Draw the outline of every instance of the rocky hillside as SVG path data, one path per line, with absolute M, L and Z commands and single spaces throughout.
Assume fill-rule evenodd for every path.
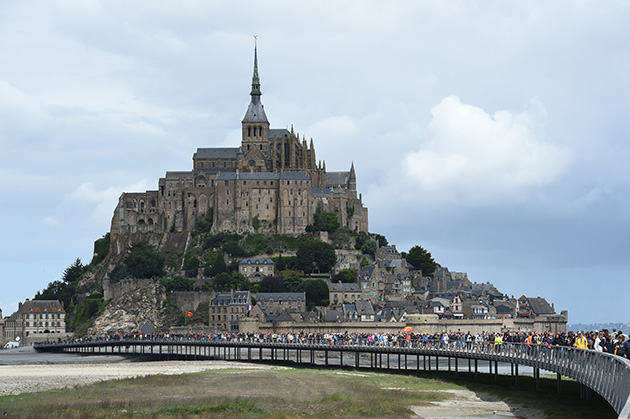
M 88 335 L 99 336 L 120 333 L 126 333 L 130 331 L 137 331 L 145 325 L 153 325 L 155 329 L 159 329 L 169 323 L 170 313 L 168 307 L 165 287 L 158 283 L 142 287 L 130 293 L 111 301 L 100 315 L 95 320 L 92 327 L 88 331 Z

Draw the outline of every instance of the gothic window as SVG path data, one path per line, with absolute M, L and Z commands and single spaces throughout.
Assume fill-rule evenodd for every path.
M 248 137 L 251 137 L 251 127 L 248 127 L 248 135 L 247 133 Z
M 254 127 L 253 132 L 254 138 L 257 134 L 257 127 Z
M 226 200 L 226 205 L 229 205 L 229 200 Z
M 227 163 L 225 162 L 223 162 L 223 167 L 226 168 L 227 167 Z
M 250 150 L 250 146 L 248 143 L 247 148 L 247 150 Z
M 262 152 L 263 149 L 263 145 L 261 144 L 260 143 L 259 147 Z
M 212 168 L 215 168 L 215 162 L 212 162 Z
M 214 187 L 214 179 L 212 179 L 211 182 L 211 187 Z

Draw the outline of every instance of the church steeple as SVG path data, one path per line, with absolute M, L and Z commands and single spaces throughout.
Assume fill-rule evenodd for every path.
M 254 63 L 254 67 L 252 79 L 252 85 L 251 83 L 252 89 L 250 94 L 252 97 L 252 101 L 259 102 L 261 94 L 260 85 L 260 80 L 258 70 L 257 47 L 257 36 L 255 36 L 255 44 Z
M 268 124 L 268 121 L 262 104 L 260 98 L 262 94 L 260 88 L 260 79 L 258 71 L 257 44 L 257 36 L 255 36 L 254 66 L 250 95 L 251 100 L 242 123 L 254 122 L 258 123 L 262 122 Z
M 247 153 L 249 150 L 256 149 L 262 153 L 266 153 L 269 147 L 269 123 L 262 103 L 260 99 L 262 94 L 260 88 L 260 79 L 258 69 L 257 42 L 257 36 L 255 36 L 254 65 L 250 94 L 251 99 L 244 117 L 242 121 L 242 145 L 243 151 Z

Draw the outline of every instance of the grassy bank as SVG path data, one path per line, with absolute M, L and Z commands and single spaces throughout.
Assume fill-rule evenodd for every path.
M 576 383 L 565 382 L 563 395 L 556 395 L 555 379 L 544 379 L 542 391 L 536 393 L 533 379 L 523 376 L 518 389 L 514 388 L 512 377 L 501 377 L 497 386 L 492 377 L 481 375 L 478 381 L 473 381 L 471 376 L 460 373 L 456 382 L 450 373 L 409 375 L 332 370 L 302 369 L 284 369 L 280 370 L 220 370 L 173 376 L 156 376 L 107 382 L 80 388 L 0 397 L 0 414 L 6 413 L 6 417 L 48 418 L 63 417 L 144 417 L 283 418 L 378 417 L 413 417 L 412 406 L 422 406 L 434 401 L 444 401 L 454 397 L 448 390 L 473 390 L 481 398 L 508 400 L 509 404 L 529 406 L 544 409 L 547 418 L 596 418 L 617 417 L 605 402 L 595 395 L 591 401 L 580 401 Z

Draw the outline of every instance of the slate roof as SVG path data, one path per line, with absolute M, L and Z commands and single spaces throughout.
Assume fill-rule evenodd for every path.
M 239 265 L 274 265 L 274 264 L 273 260 L 266 258 L 249 258 L 245 259 L 241 259 L 239 262 Z
M 536 298 L 527 298 L 528 303 L 531 308 L 532 312 L 537 315 L 546 314 L 555 314 L 554 310 L 551 307 L 547 301 L 543 298 L 538 297 Z
M 364 300 L 360 300 L 355 302 L 355 306 L 357 311 L 360 315 L 374 315 L 374 310 L 372 305 L 370 301 Z
M 249 104 L 242 122 L 264 122 L 268 123 L 268 119 L 264 110 L 264 106 L 260 100 L 256 100 L 255 101 L 253 97 Z
M 242 147 L 230 147 L 220 148 L 216 147 L 214 148 L 198 148 L 196 154 L 195 152 L 192 159 L 201 158 L 236 158 L 238 153 L 242 153 Z
M 390 259 L 386 260 L 383 260 L 382 263 L 384 267 L 402 268 L 403 267 L 403 263 L 402 259 Z
M 359 284 L 355 283 L 338 283 L 336 284 L 328 284 L 328 287 L 330 291 L 352 292 L 361 292 L 361 290 Z
M 373 274 L 375 267 L 373 266 L 366 266 L 362 268 L 361 268 L 359 272 L 359 277 L 361 278 L 370 279 Z
M 21 314 L 38 313 L 65 313 L 64 308 L 58 300 L 27 300 L 18 309 L 17 313 Z
M 235 304 L 246 304 L 251 303 L 249 296 L 249 291 L 235 291 L 233 297 L 231 293 L 217 294 L 210 302 L 212 306 L 221 306 Z
M 277 302 L 281 297 L 283 301 L 288 301 L 289 298 L 295 301 L 301 298 L 301 301 L 305 301 L 305 292 L 283 293 L 278 292 L 276 293 L 257 293 L 257 301 L 268 301 L 272 299 Z
M 350 175 L 350 171 L 346 171 L 342 172 L 326 172 L 326 187 L 343 186 L 347 186 Z
M 191 171 L 169 171 L 167 172 L 166 173 L 165 178 L 169 179 L 174 178 L 185 178 L 192 179 L 193 175 Z
M 269 129 L 268 134 L 268 138 L 271 139 L 276 138 L 287 137 L 291 134 L 290 133 L 287 129 Z
M 340 318 L 342 318 L 342 313 L 338 310 L 330 310 L 328 311 L 327 311 L 324 317 L 324 321 L 327 322 L 335 322 L 339 321 Z

